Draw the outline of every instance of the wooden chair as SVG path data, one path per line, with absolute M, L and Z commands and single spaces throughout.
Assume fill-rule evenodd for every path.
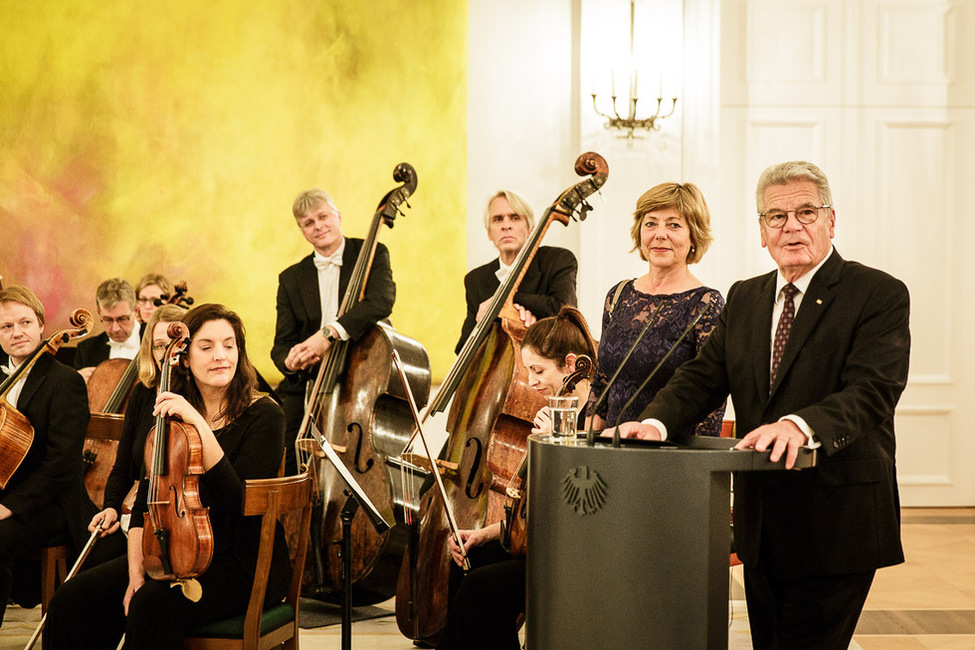
M 71 550 L 69 545 L 56 545 L 47 546 L 40 548 L 41 579 L 41 597 L 42 615 L 46 613 L 49 602 L 56 588 L 66 580 L 68 572 L 68 561 Z
M 194 630 L 184 643 L 186 650 L 262 650 L 283 644 L 287 650 L 298 650 L 298 614 L 301 583 L 310 531 L 311 508 L 313 496 L 313 479 L 307 470 L 302 475 L 246 481 L 242 511 L 245 516 L 262 516 L 260 547 L 256 571 L 246 614 L 213 623 Z M 300 517 L 297 539 L 288 541 L 292 559 L 293 575 L 289 591 L 284 601 L 267 608 L 263 608 L 274 543 L 276 524 L 280 516 L 291 512 Z

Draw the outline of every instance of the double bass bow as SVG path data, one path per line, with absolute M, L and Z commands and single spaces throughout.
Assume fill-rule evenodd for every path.
M 203 446 L 199 432 L 191 425 L 159 414 L 146 439 L 145 459 L 148 481 L 147 509 L 142 539 L 143 565 L 148 575 L 157 580 L 169 580 L 180 584 L 187 598 L 197 602 L 201 594 L 199 583 L 193 579 L 207 569 L 213 554 L 213 537 L 208 508 L 202 506 L 199 493 L 199 479 L 203 472 Z M 167 348 L 160 373 L 158 394 L 170 390 L 171 369 L 179 363 L 181 355 L 185 354 L 189 343 L 189 330 L 183 322 L 170 323 L 167 333 L 172 340 Z
M 297 438 L 296 451 L 300 464 L 308 464 L 309 434 L 322 435 L 384 518 L 391 522 L 397 514 L 393 504 L 399 501 L 386 458 L 400 453 L 411 421 L 404 391 L 391 364 L 391 352 L 396 351 L 408 362 L 411 387 L 425 404 L 429 394 L 430 378 L 429 360 L 422 345 L 380 322 L 356 341 L 333 341 L 320 365 Z M 315 455 L 314 466 L 317 476 L 319 502 L 313 510 L 310 554 L 315 596 L 336 601 L 343 587 L 341 550 L 342 530 L 341 513 L 347 499 L 344 480 Z M 375 604 L 393 596 L 405 537 L 402 524 L 380 533 L 364 517 L 355 517 L 350 527 L 353 546 L 351 561 L 352 602 L 356 605 Z M 380 226 L 392 227 L 401 207 L 417 188 L 417 174 L 409 163 L 399 163 L 392 176 L 401 185 L 388 192 L 379 203 L 337 315 L 344 315 L 357 303 L 365 300 L 368 279 L 377 247 Z
M 72 328 L 58 331 L 37 348 L 26 361 L 19 366 L 0 386 L 0 489 L 5 488 L 8 482 L 25 458 L 33 442 L 34 430 L 25 416 L 8 402 L 6 397 L 20 378 L 46 353 L 54 355 L 61 346 L 70 340 L 85 336 L 91 331 L 94 320 L 90 312 L 83 309 L 73 311 L 69 319 Z
M 514 558 L 526 555 L 526 530 L 527 508 L 526 488 L 528 463 L 527 450 L 505 490 L 504 515 L 501 526 L 500 543 Z M 595 373 L 595 365 L 589 355 L 579 355 L 575 361 L 575 370 L 565 377 L 555 396 L 563 396 L 573 392 L 580 381 L 584 379 L 591 380 Z
M 585 200 L 605 183 L 609 171 L 605 159 L 590 151 L 577 158 L 574 172 L 587 178 L 564 191 L 545 212 L 514 261 L 511 272 L 495 293 L 484 316 L 476 325 L 425 414 L 424 421 L 451 405 L 447 420 L 448 438 L 444 457 L 427 463 L 417 454 L 403 452 L 404 467 L 418 466 L 444 472 L 446 500 L 431 489 L 423 495 L 419 510 L 425 514 L 412 530 L 397 587 L 396 611 L 399 630 L 408 638 L 430 642 L 437 639 L 446 621 L 450 557 L 445 553 L 449 517 L 462 529 L 482 528 L 485 522 L 501 520 L 504 490 L 525 450 L 534 415 L 544 400 L 527 385 L 527 372 L 521 360 L 520 344 L 525 328 L 512 302 L 516 291 L 548 227 L 556 220 L 566 226 L 573 219 L 583 220 L 590 207 Z

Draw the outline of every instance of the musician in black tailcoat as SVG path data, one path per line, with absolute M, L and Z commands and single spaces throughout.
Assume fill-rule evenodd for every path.
M 498 258 L 469 272 L 464 278 L 467 312 L 455 351 L 459 353 L 476 324 L 486 311 L 495 292 L 510 271 L 512 265 L 534 226 L 533 211 L 523 198 L 511 191 L 502 190 L 495 193 L 489 200 L 484 219 L 488 237 L 499 251 Z M 572 252 L 562 248 L 541 246 L 530 263 L 513 298 L 514 304 L 527 328 L 538 319 L 555 316 L 563 305 L 576 306 L 576 284 L 577 262 Z
M 12 595 L 19 604 L 33 608 L 38 602 L 40 581 L 39 564 L 29 556 L 40 547 L 53 544 L 72 544 L 79 550 L 88 538 L 86 523 L 96 510 L 83 485 L 82 447 L 89 418 L 87 393 L 83 379 L 77 372 L 55 360 L 52 354 L 42 354 L 32 367 L 14 383 L 6 400 L 27 419 L 34 431 L 33 439 L 25 457 L 0 493 L 0 616 Z M 0 290 L 0 346 L 9 357 L 9 364 L 0 369 L 0 380 L 5 380 L 31 357 L 41 344 L 45 323 L 44 308 L 33 292 L 23 286 L 13 285 Z M 117 535 L 99 545 L 98 551 L 85 566 L 93 566 L 99 559 L 121 554 L 125 544 Z
M 287 420 L 285 442 L 287 450 L 287 470 L 289 474 L 297 472 L 294 444 L 303 415 L 306 386 L 334 340 L 357 340 L 379 321 L 390 316 L 395 298 L 395 284 L 392 277 L 388 248 L 378 243 L 366 286 L 364 299 L 354 303 L 342 317 L 336 315 L 353 272 L 363 239 L 343 237 L 341 226 L 341 214 L 330 195 L 318 188 L 302 192 L 295 200 L 292 213 L 304 237 L 314 248 L 314 252 L 280 273 L 276 305 L 277 315 L 274 344 L 271 353 L 272 360 L 285 377 L 278 388 Z
M 877 568 L 902 563 L 895 461 L 894 410 L 907 381 L 910 343 L 908 290 L 903 283 L 883 272 L 843 259 L 832 246 L 835 218 L 829 184 L 820 168 L 803 161 L 770 166 L 761 176 L 757 190 L 761 241 L 778 265 L 778 271 L 733 284 L 717 326 L 697 357 L 681 367 L 640 416 L 641 421 L 620 425 L 622 435 L 649 438 L 687 430 L 731 393 L 743 449 L 770 450 L 772 462 L 784 455 L 790 468 L 801 445 L 819 448 L 817 467 L 800 471 L 740 473 L 735 480 L 734 517 L 736 549 L 745 566 L 745 589 L 754 648 L 847 649 Z
M 113 358 L 133 359 L 138 352 L 141 339 L 141 324 L 137 321 L 135 309 L 137 302 L 135 290 L 128 282 L 120 278 L 112 278 L 101 283 L 96 291 L 96 306 L 98 314 L 105 331 L 97 335 L 86 339 L 78 344 L 74 359 L 74 367 L 78 369 L 87 382 L 95 368 L 102 362 Z

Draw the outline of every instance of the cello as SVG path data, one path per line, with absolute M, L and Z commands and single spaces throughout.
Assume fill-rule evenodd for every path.
M 105 487 L 115 462 L 123 427 L 124 412 L 128 399 L 138 375 L 138 355 L 132 359 L 110 359 L 102 362 L 96 367 L 87 383 L 88 396 L 91 415 L 86 434 L 83 452 L 83 461 L 86 467 L 84 485 L 92 501 L 100 510 L 103 506 Z M 192 304 L 193 299 L 187 296 L 187 283 L 183 281 L 177 284 L 172 295 L 163 304 L 174 304 L 184 307 Z M 144 336 L 152 334 L 143 332 Z
M 86 336 L 91 330 L 94 322 L 91 313 L 83 309 L 76 309 L 68 319 L 73 328 L 58 331 L 37 348 L 26 361 L 19 366 L 0 386 L 0 489 L 5 488 L 8 482 L 25 458 L 33 442 L 34 430 L 25 416 L 16 409 L 7 401 L 6 397 L 21 377 L 46 353 L 54 355 L 61 346 L 70 340 Z
M 520 557 L 526 555 L 527 485 L 528 456 L 526 451 L 514 474 L 505 489 L 504 516 L 502 520 L 500 539 L 501 546 L 514 557 Z M 556 396 L 563 396 L 574 391 L 578 383 L 584 379 L 591 380 L 595 373 L 595 365 L 588 355 L 579 355 L 575 361 L 575 370 L 564 378 Z
M 334 340 L 320 366 L 296 443 L 297 456 L 302 457 L 312 425 L 327 441 L 386 520 L 395 519 L 396 488 L 391 468 L 385 461 L 389 455 L 398 455 L 404 445 L 403 431 L 409 431 L 412 421 L 404 390 L 390 361 L 394 349 L 405 361 L 413 393 L 426 404 L 431 381 L 429 359 L 422 345 L 380 322 L 357 341 Z M 314 596 L 329 600 L 339 599 L 343 586 L 341 551 L 342 529 L 341 512 L 347 500 L 344 480 L 315 455 L 319 501 L 312 513 L 311 562 Z M 368 520 L 358 516 L 352 520 L 352 602 L 356 605 L 375 604 L 393 596 L 405 539 L 404 525 L 397 525 L 379 534 Z M 416 170 L 406 162 L 394 168 L 393 179 L 403 184 L 387 193 L 379 203 L 337 315 L 343 315 L 356 303 L 363 300 L 381 225 L 392 227 L 401 207 L 417 188 Z
M 145 464 L 149 484 L 144 531 L 142 536 L 143 566 L 149 576 L 157 580 L 169 580 L 180 584 L 186 596 L 194 601 L 199 600 L 199 583 L 193 579 L 207 569 L 213 554 L 213 537 L 208 508 L 201 505 L 198 480 L 203 473 L 203 447 L 199 432 L 193 426 L 159 414 L 146 439 Z M 189 344 L 189 331 L 183 322 L 170 323 L 167 333 L 172 340 L 163 359 L 157 394 L 170 390 L 171 368 L 178 364 Z
M 456 394 L 447 417 L 448 438 L 444 458 L 427 465 L 416 455 L 403 452 L 404 463 L 444 473 L 445 499 L 432 489 L 422 496 L 420 507 L 423 517 L 411 532 L 397 585 L 396 614 L 399 630 L 409 638 L 426 642 L 436 641 L 446 621 L 450 559 L 444 548 L 452 527 L 475 529 L 502 518 L 504 491 L 527 447 L 527 439 L 534 415 L 545 400 L 527 385 L 527 372 L 521 360 L 520 344 L 525 328 L 512 302 L 516 291 L 544 235 L 553 220 L 567 225 L 571 219 L 583 220 L 590 208 L 585 199 L 599 189 L 608 178 L 608 165 L 600 155 L 589 151 L 576 160 L 575 173 L 588 178 L 565 190 L 545 212 L 514 261 L 511 273 L 496 291 L 485 314 L 472 331 L 425 415 L 424 421 L 446 408 Z

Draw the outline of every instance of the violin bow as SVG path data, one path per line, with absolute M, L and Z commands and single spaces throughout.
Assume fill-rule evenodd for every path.
M 97 540 L 102 529 L 103 520 L 100 520 L 78 557 L 64 581 L 65 582 L 75 576 L 90 552 L 91 549 Z M 45 613 L 25 647 L 25 650 L 31 650 L 39 638 L 46 622 L 46 613 Z

